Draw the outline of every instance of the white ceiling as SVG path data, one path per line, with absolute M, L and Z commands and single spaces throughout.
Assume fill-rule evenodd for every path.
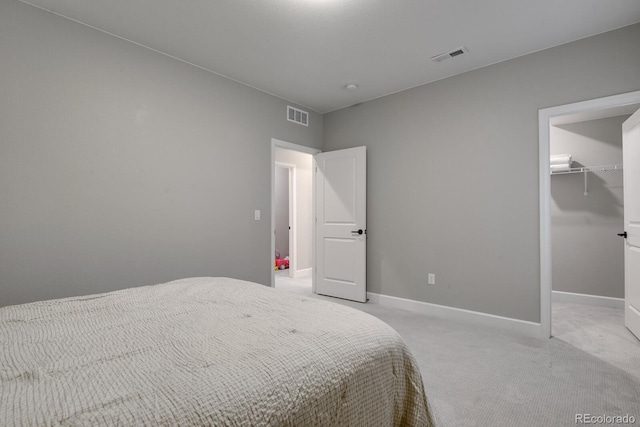
M 151 48 L 322 113 L 327 112 L 512 58 L 635 23 L 640 22 L 640 0 L 290 0 L 27 0 L 34 5 Z M 469 52 L 463 56 L 440 63 L 433 63 L 429 57 L 461 47 L 466 46 Z M 358 90 L 348 92 L 343 86 L 351 81 L 358 84 Z

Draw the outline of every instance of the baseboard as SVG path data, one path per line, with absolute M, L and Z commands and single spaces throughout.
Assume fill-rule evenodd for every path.
M 552 291 L 552 303 L 575 303 L 587 305 L 611 308 L 624 309 L 624 299 L 609 297 L 567 292 L 559 291 Z
M 367 292 L 369 301 L 387 307 L 396 308 L 427 315 L 442 319 L 459 321 L 478 324 L 485 326 L 499 328 L 531 337 L 538 338 L 542 337 L 541 323 L 531 322 L 473 311 L 440 305 L 402 298 Z
M 294 272 L 294 276 L 295 278 L 310 277 L 312 273 L 312 268 L 308 268 L 304 269 L 299 269 Z

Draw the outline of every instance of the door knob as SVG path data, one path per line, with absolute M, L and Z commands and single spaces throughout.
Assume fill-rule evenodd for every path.
M 359 235 L 361 235 L 365 232 L 361 229 L 357 230 L 351 231 L 352 234 L 357 233 Z
M 627 233 L 626 231 L 622 233 L 618 233 L 617 235 L 622 237 L 626 239 L 627 237 Z

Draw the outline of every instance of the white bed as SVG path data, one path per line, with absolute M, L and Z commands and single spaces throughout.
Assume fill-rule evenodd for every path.
M 0 426 L 114 425 L 317 426 L 432 426 L 420 372 L 402 339 L 392 328 L 368 314 L 337 304 L 297 296 L 252 283 L 226 278 L 195 278 L 95 295 L 61 299 L 0 308 Z

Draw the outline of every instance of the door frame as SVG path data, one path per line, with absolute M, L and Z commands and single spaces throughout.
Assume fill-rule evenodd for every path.
M 538 113 L 539 123 L 539 206 L 540 228 L 540 309 L 541 339 L 551 338 L 551 319 L 552 271 L 551 236 L 551 222 L 550 197 L 551 188 L 549 159 L 550 153 L 550 128 L 552 120 L 559 117 L 583 113 L 595 113 L 599 111 L 619 107 L 624 107 L 640 103 L 640 90 L 627 93 L 541 109 Z
M 289 277 L 294 277 L 297 270 L 297 228 L 296 213 L 297 215 L 296 180 L 296 165 L 282 162 L 275 161 L 275 167 L 289 170 L 288 171 L 288 224 L 289 228 L 288 232 L 289 260 Z M 274 234 L 275 232 L 275 217 L 274 219 Z M 275 216 L 275 208 L 274 210 L 274 218 Z M 274 254 L 275 252 L 275 245 L 274 247 Z
M 313 156 L 322 150 L 305 146 L 273 138 L 272 137 L 270 151 L 270 181 L 270 202 L 271 220 L 270 227 L 271 241 L 268 264 L 271 274 L 270 286 L 274 288 L 275 284 L 274 255 L 275 249 L 275 169 L 276 165 L 275 158 L 275 152 L 276 148 L 281 148 L 309 154 Z M 312 247 L 311 251 L 312 275 L 312 292 L 315 292 L 315 221 L 312 221 L 312 230 L 311 243 Z M 315 173 L 312 173 L 312 194 L 315 194 Z M 315 197 L 312 197 L 312 218 L 315 218 Z M 315 157 L 312 165 L 314 171 L 315 169 Z

